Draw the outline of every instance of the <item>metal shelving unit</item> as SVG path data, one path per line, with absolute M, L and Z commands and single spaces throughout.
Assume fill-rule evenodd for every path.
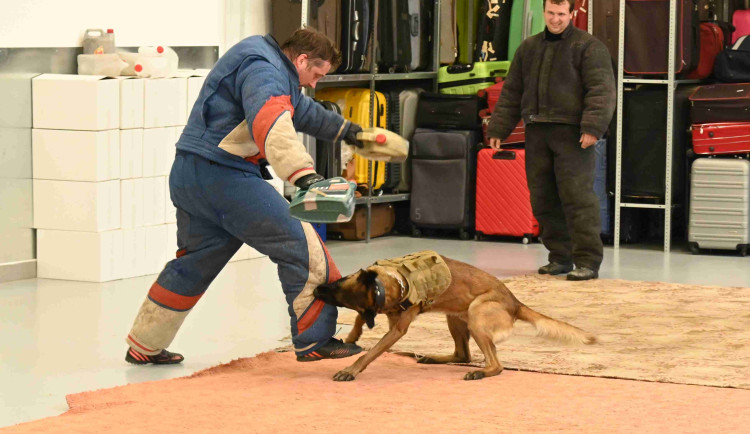
M 674 95 L 675 89 L 678 84 L 698 81 L 676 80 L 674 69 L 675 52 L 674 45 L 676 34 L 676 0 L 670 0 L 668 47 L 668 70 L 667 79 L 649 79 L 629 77 L 625 77 L 624 73 L 625 37 L 625 1 L 620 1 L 617 84 L 617 101 L 616 118 L 617 126 L 616 143 L 615 210 L 614 229 L 614 248 L 619 250 L 620 240 L 620 226 L 621 208 L 664 209 L 664 251 L 669 253 L 671 245 L 671 221 L 673 209 L 672 200 L 672 157 L 674 102 Z M 622 170 L 623 92 L 625 83 L 646 84 L 659 84 L 666 85 L 667 99 L 666 141 L 665 182 L 665 191 L 664 204 L 647 204 L 627 202 L 622 201 L 622 190 L 621 186 Z M 593 28 L 593 2 L 589 3 L 589 29 Z
M 440 0 L 435 0 L 434 5 L 432 29 L 432 71 L 419 71 L 404 73 L 378 73 L 375 51 L 375 42 L 377 35 L 377 23 L 373 23 L 371 35 L 372 41 L 370 57 L 370 73 L 327 75 L 318 81 L 318 86 L 323 86 L 340 83 L 367 83 L 371 92 L 369 125 L 374 125 L 375 86 L 376 82 L 412 80 L 432 80 L 433 91 L 437 91 L 437 73 L 439 66 Z M 371 214 L 371 204 L 404 201 L 410 200 L 410 193 L 372 195 L 373 175 L 373 163 L 369 160 L 368 169 L 368 195 L 356 199 L 355 204 L 360 205 L 365 205 L 367 218 L 365 243 L 370 241 Z M 307 19 L 309 11 L 309 0 L 302 0 L 302 26 L 307 25 Z M 304 135 L 303 142 L 309 152 L 312 148 L 314 138 Z M 332 149 L 329 161 L 336 161 L 335 149 Z M 377 9 L 378 2 L 373 2 L 376 16 L 379 16 Z M 473 5 L 468 1 L 469 12 L 473 11 Z M 314 92 L 306 91 L 309 96 L 313 96 Z

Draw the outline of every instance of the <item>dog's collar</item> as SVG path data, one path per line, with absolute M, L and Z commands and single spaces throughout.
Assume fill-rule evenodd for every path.
M 400 294 L 399 299 L 400 301 L 398 305 L 401 310 L 405 311 L 414 304 L 409 300 L 408 295 L 407 289 L 398 271 L 385 270 L 399 283 L 400 287 Z
M 386 293 L 384 284 L 382 282 L 377 276 L 375 279 L 375 298 L 376 304 L 378 308 L 382 308 L 384 306 L 386 297 L 385 293 Z
M 396 281 L 400 287 L 400 291 L 398 299 L 400 300 L 398 304 L 399 309 L 405 310 L 412 307 L 413 303 L 409 299 L 409 294 L 407 290 L 403 280 L 400 273 L 396 270 L 390 270 L 386 268 L 386 273 L 390 274 Z M 377 302 L 378 291 L 377 293 L 378 284 L 382 285 L 381 279 L 375 279 L 375 285 L 376 289 L 375 296 Z M 383 305 L 385 302 L 385 293 L 383 296 Z M 382 304 L 378 304 L 378 307 L 383 307 Z

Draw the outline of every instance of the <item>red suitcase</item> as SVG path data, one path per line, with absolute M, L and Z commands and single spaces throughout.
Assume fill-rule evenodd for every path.
M 731 154 L 746 153 L 750 152 L 750 122 L 729 122 L 721 123 L 696 124 L 692 126 L 693 149 L 696 154 L 707 154 L 711 155 L 722 154 Z
M 686 76 L 687 79 L 701 79 L 708 78 L 713 72 L 716 57 L 724 48 L 724 34 L 722 30 L 716 23 L 708 22 L 700 24 L 700 49 L 698 65 L 695 69 Z
M 502 144 L 505 145 L 525 143 L 525 128 L 522 120 L 514 129 Z M 489 145 L 489 139 L 487 136 L 487 131 L 491 116 L 487 109 L 482 109 L 479 114 L 482 121 L 483 144 Z
M 530 195 L 527 184 L 525 165 L 525 149 L 512 149 L 497 151 L 490 149 L 481 149 L 478 154 L 477 160 L 476 193 L 476 228 L 477 238 L 481 240 L 484 235 L 497 235 L 523 237 L 523 242 L 527 243 L 534 237 L 539 236 L 539 225 L 533 215 L 530 200 Z
M 588 0 L 575 0 L 574 6 L 573 17 L 573 22 L 574 26 L 584 31 L 588 31 Z
M 496 83 L 489 87 L 479 90 L 477 94 L 481 98 L 486 97 L 488 106 L 488 112 L 491 113 L 493 112 L 496 104 L 499 99 L 504 82 L 502 78 L 496 78 Z

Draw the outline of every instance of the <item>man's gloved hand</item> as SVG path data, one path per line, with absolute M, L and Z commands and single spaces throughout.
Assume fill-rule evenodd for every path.
M 348 144 L 354 146 L 358 148 L 364 148 L 364 143 L 356 138 L 358 133 L 362 132 L 362 127 L 355 123 L 351 123 L 346 134 L 344 135 L 343 140 Z
M 295 182 L 295 186 L 303 190 L 307 190 L 314 184 L 321 181 L 325 180 L 324 177 L 316 173 L 312 173 L 301 177 Z

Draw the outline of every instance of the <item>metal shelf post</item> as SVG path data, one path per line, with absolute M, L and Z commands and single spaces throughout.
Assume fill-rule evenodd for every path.
M 621 208 L 636 208 L 659 209 L 664 210 L 664 251 L 669 253 L 671 244 L 672 190 L 672 174 L 674 107 L 674 94 L 676 86 L 679 81 L 675 79 L 674 63 L 675 59 L 675 42 L 677 26 L 675 21 L 677 6 L 676 0 L 670 0 L 668 47 L 667 79 L 651 79 L 625 78 L 624 73 L 625 38 L 625 1 L 620 1 L 618 53 L 616 125 L 617 123 L 616 146 L 616 168 L 614 236 L 614 248 L 619 250 L 620 238 Z M 667 84 L 667 101 L 666 140 L 664 144 L 666 148 L 665 175 L 665 192 L 664 205 L 628 203 L 623 203 L 621 198 L 622 190 L 622 153 L 624 82 L 632 83 Z M 593 13 L 589 12 L 589 25 L 591 30 L 593 22 Z M 590 3 L 589 8 L 594 6 Z

